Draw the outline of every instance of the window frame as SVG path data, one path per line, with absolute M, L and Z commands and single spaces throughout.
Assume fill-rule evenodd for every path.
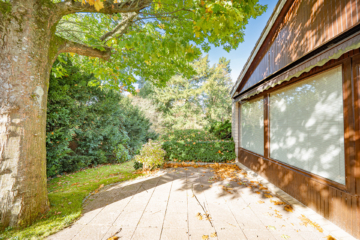
M 352 67 L 351 58 L 342 58 L 343 59 L 333 60 L 321 67 L 316 67 L 310 71 L 302 74 L 298 77 L 282 83 L 259 94 L 250 97 L 250 98 L 242 100 L 241 103 L 263 96 L 264 100 L 264 154 L 263 156 L 243 148 L 239 146 L 242 150 L 279 165 L 300 173 L 307 176 L 313 180 L 343 190 L 351 192 L 354 187 L 352 182 L 353 175 L 351 169 L 351 164 L 356 161 L 355 156 L 354 130 L 353 95 L 353 86 Z M 339 183 L 312 173 L 270 157 L 270 121 L 271 123 L 269 108 L 269 98 L 271 93 L 282 89 L 296 83 L 303 81 L 339 66 L 342 66 L 342 81 L 343 103 L 344 129 L 344 142 L 345 164 L 345 185 Z
M 244 100 L 246 101 L 241 101 L 239 105 L 239 148 L 244 149 L 250 152 L 259 156 L 264 156 L 260 154 L 252 151 L 248 149 L 243 148 L 241 147 L 242 141 L 241 143 L 242 137 L 241 124 L 242 114 L 242 110 L 241 108 L 244 103 L 254 100 L 259 98 L 259 101 L 262 97 L 263 105 L 265 102 L 265 97 L 261 96 L 262 95 L 257 95 L 256 97 L 249 99 Z M 263 114 L 264 124 L 265 122 L 265 115 L 266 109 L 265 111 L 265 106 L 264 104 L 263 107 Z M 264 145 L 266 144 L 265 135 L 265 125 L 263 125 L 264 127 L 263 126 L 264 131 L 263 135 L 264 141 Z M 266 153 L 264 148 L 263 150 L 264 154 Z

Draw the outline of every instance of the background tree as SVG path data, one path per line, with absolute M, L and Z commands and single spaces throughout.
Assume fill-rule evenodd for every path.
M 196 73 L 189 78 L 180 74 L 176 75 L 172 79 L 168 81 L 165 87 L 157 87 L 152 83 L 141 80 L 139 85 L 140 89 L 139 96 L 146 99 L 151 99 L 153 103 L 157 108 L 158 114 L 162 119 L 162 124 L 165 130 L 184 129 L 202 129 L 210 123 L 217 121 L 222 121 L 229 120 L 231 116 L 231 100 L 228 95 L 232 82 L 230 76 L 230 71 L 229 62 L 225 58 L 221 58 L 218 64 L 210 67 L 208 59 L 208 55 L 193 62 L 192 65 Z
M 212 73 L 204 82 L 202 86 L 203 92 L 203 102 L 205 109 L 206 118 L 210 123 L 215 121 L 219 121 L 223 122 L 226 120 L 230 120 L 231 116 L 231 105 L 232 101 L 229 97 L 229 91 L 233 84 L 230 75 L 231 71 L 230 66 L 230 60 L 227 60 L 223 57 L 219 59 L 219 63 L 212 67 L 210 71 Z
M 157 84 L 163 84 L 178 71 L 185 75 L 192 73 L 187 63 L 200 55 L 199 45 L 204 50 L 208 50 L 211 44 L 218 46 L 222 45 L 227 50 L 237 47 L 242 40 L 246 23 L 250 17 L 256 17 L 264 11 L 265 7 L 258 5 L 256 1 L 166 0 L 32 0 L 0 0 L 0 86 L 0 134 L 0 214 L 1 228 L 9 226 L 28 225 L 42 212 L 49 208 L 46 185 L 46 119 L 47 93 L 49 85 L 49 75 L 54 61 L 60 53 L 74 53 L 90 57 L 78 57 L 77 62 L 82 64 L 85 69 L 90 70 L 107 85 L 116 88 L 120 85 L 126 89 L 132 90 L 131 83 L 135 81 L 134 75 L 143 76 Z
M 139 108 L 131 104 L 130 100 L 117 91 L 110 89 L 102 89 L 96 86 L 88 86 L 88 83 L 94 79 L 92 74 L 81 72 L 77 66 L 72 66 L 70 58 L 63 59 L 59 58 L 63 62 L 57 61 L 55 64 L 66 70 L 67 75 L 62 77 L 56 77 L 56 70 L 52 72 L 48 97 L 47 132 L 46 144 L 47 156 L 47 176 L 50 177 L 65 172 L 70 172 L 78 170 L 82 168 L 99 164 L 125 162 L 135 155 L 144 143 L 150 138 L 156 138 L 156 134 L 150 130 L 150 122 Z

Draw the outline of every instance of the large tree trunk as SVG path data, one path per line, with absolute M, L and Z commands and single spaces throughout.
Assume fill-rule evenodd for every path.
M 5 2 L 0 0 L 0 230 L 8 226 L 22 226 L 31 224 L 40 214 L 46 212 L 49 207 L 47 195 L 46 168 L 46 112 L 50 70 L 53 63 L 59 53 L 68 52 L 109 60 L 111 53 L 111 49 L 105 46 L 102 51 L 82 44 L 69 41 L 55 35 L 57 22 L 65 15 L 80 12 L 98 12 L 94 6 L 88 3 L 84 4 L 80 1 L 59 1 L 55 4 L 52 0 L 14 0 Z M 106 14 L 136 12 L 150 5 L 152 1 L 141 1 L 140 5 L 132 6 L 134 3 L 117 3 L 109 0 L 104 3 L 104 8 L 99 11 Z M 115 34 L 122 34 L 138 14 L 128 14 L 111 33 L 103 35 L 105 40 Z
M 46 114 L 49 77 L 52 61 L 50 42 L 52 33 L 49 24 L 51 16 L 49 9 L 46 4 L 38 5 L 35 0 L 28 0 L 24 1 L 15 1 L 7 12 L 0 13 L 0 228 L 11 226 L 22 226 L 30 224 L 41 213 L 46 212 L 49 206 L 47 195 L 46 168 Z

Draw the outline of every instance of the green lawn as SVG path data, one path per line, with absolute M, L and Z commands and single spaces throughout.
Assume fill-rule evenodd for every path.
M 8 229 L 5 231 L 0 233 L 0 239 L 42 239 L 60 230 L 69 225 L 80 216 L 82 209 L 82 202 L 86 196 L 100 187 L 112 183 L 129 180 L 140 176 L 140 174 L 134 174 L 133 161 L 132 161 L 121 164 L 100 166 L 95 168 L 88 169 L 74 173 L 55 178 L 48 181 L 48 187 L 50 206 L 51 208 L 49 212 L 29 227 L 21 229 Z

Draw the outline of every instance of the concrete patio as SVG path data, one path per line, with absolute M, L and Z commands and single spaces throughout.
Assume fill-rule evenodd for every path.
M 326 239 L 326 235 L 310 225 L 305 226 L 299 218 L 304 213 L 300 208 L 292 212 L 285 211 L 283 205 L 275 205 L 273 201 L 285 201 L 276 197 L 266 198 L 261 190 L 248 187 L 229 180 L 213 181 L 214 174 L 211 168 L 170 168 L 160 171 L 158 175 L 117 184 L 106 187 L 97 194 L 91 196 L 86 202 L 82 217 L 71 226 L 47 238 L 53 240 L 84 239 L 105 240 L 111 237 L 120 237 L 112 239 L 150 240 L 155 239 L 168 240 L 203 239 L 215 239 L 226 240 L 259 239 L 264 240 L 277 239 L 282 240 L 286 239 L 317 240 Z M 239 174 L 239 178 L 243 181 L 250 181 L 250 177 L 244 177 Z M 205 214 L 209 214 L 210 221 L 206 220 Z

